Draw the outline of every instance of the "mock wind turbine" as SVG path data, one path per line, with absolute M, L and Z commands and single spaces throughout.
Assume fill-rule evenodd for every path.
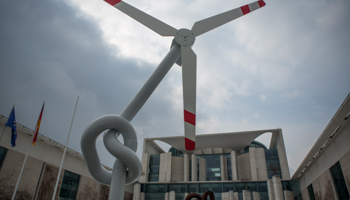
M 195 149 L 195 136 L 196 114 L 196 55 L 191 48 L 195 41 L 196 37 L 220 26 L 260 8 L 266 5 L 264 1 L 262 0 L 222 13 L 212 17 L 207 18 L 197 22 L 195 22 L 191 30 L 185 29 L 180 29 L 178 30 L 167 24 L 155 18 L 120 0 L 104 0 L 108 3 L 123 12 L 150 29 L 162 36 L 173 36 L 174 38 L 172 46 L 180 46 L 181 56 L 175 62 L 182 67 L 183 89 L 184 124 L 185 140 L 185 146 L 186 150 L 191 151 Z
M 141 108 L 167 73 L 173 65 L 175 63 L 182 65 L 183 89 L 184 119 L 185 142 L 184 144 L 186 151 L 191 151 L 195 150 L 196 101 L 196 55 L 191 48 L 195 41 L 195 37 L 207 32 L 224 24 L 264 6 L 265 2 L 261 0 L 229 11 L 197 22 L 193 26 L 191 30 L 185 29 L 176 29 L 120 0 L 106 0 L 106 2 L 130 16 L 139 22 L 162 36 L 173 36 L 174 38 L 170 50 L 140 90 L 124 109 L 120 115 L 111 114 L 102 116 L 96 119 L 87 126 L 82 135 L 81 142 L 81 148 L 89 171 L 93 178 L 103 184 L 110 185 L 109 200 L 120 200 L 124 199 L 124 190 L 126 184 L 130 184 L 137 180 L 141 175 L 142 171 L 142 165 L 135 152 L 137 151 L 137 137 L 134 129 L 130 122 Z M 96 148 L 96 141 L 98 136 L 105 131 L 103 141 L 106 148 L 116 159 L 114 163 L 112 171 L 108 170 L 102 166 Z M 120 134 L 124 137 L 124 145 L 117 139 Z

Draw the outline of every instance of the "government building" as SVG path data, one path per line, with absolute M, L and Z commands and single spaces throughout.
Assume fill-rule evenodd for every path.
M 282 129 L 275 129 L 200 135 L 196 135 L 196 149 L 190 152 L 185 150 L 183 136 L 173 137 L 145 138 L 143 143 L 142 156 L 142 175 L 138 181 L 126 187 L 124 200 L 183 200 L 190 192 L 202 193 L 209 190 L 213 192 L 216 200 L 349 200 L 350 179 L 350 94 L 349 94 L 318 138 L 315 144 L 310 144 L 310 150 L 294 174 L 290 174 Z M 39 134 L 36 146 L 30 152 L 17 194 L 16 199 L 51 199 L 58 173 L 64 146 Z M 99 183 L 92 178 L 87 169 L 83 156 L 79 153 L 69 149 L 65 161 L 56 199 L 65 200 L 108 199 L 109 187 Z M 12 148 L 10 142 L 10 127 L 5 133 L 0 143 L 0 199 L 10 199 L 12 195 L 27 149 L 33 131 L 17 123 L 18 138 L 16 147 Z M 271 135 L 269 148 L 254 139 L 266 133 Z M 170 150 L 164 150 L 156 143 L 158 140 L 171 146 Z M 0 129 L 4 128 L 7 118 L 0 115 Z

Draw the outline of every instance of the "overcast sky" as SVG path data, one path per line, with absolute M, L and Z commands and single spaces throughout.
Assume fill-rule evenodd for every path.
M 318 0 L 302 1 L 266 0 L 267 6 L 196 38 L 193 48 L 197 55 L 197 134 L 219 133 L 281 128 L 284 136 L 290 171 L 294 172 L 333 116 L 350 91 L 350 0 Z M 80 152 L 80 140 L 83 130 L 95 119 L 106 114 L 119 114 L 138 91 L 169 50 L 173 38 L 160 36 L 101 0 L 21 0 L 13 1 L 5 0 L 0 3 L 0 83 L 2 87 L 0 99 L 0 114 L 8 117 L 15 103 L 17 122 L 34 130 L 43 101 L 46 101 L 40 133 L 62 144 L 66 141 L 77 97 L 80 97 L 68 147 Z M 137 134 L 139 142 L 137 154 L 141 158 L 143 137 L 183 136 L 182 80 L 181 68 L 175 64 L 132 122 Z M 128 0 L 126 2 L 176 28 L 191 28 L 194 22 L 252 2 L 251 0 L 176 0 Z M 103 163 L 112 166 L 113 162 L 99 137 L 97 145 Z M 258 139 L 269 146 L 269 134 Z

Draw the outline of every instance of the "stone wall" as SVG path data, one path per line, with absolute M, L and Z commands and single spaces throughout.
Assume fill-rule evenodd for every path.
M 93 200 L 98 199 L 98 195 L 99 183 L 96 181 L 92 179 L 82 176 L 80 178 L 79 185 L 78 196 L 77 194 L 79 200 Z
M 1 168 L 0 175 L 0 199 L 3 200 L 11 199 L 24 161 L 25 155 L 9 149 L 7 153 Z M 34 196 L 35 192 L 42 168 L 43 162 L 32 157 L 28 156 L 19 186 L 16 195 L 16 199 L 31 200 Z
M 42 173 L 41 180 L 39 187 L 38 192 L 36 196 L 36 200 L 45 200 L 52 199 L 53 194 L 54 192 L 54 188 L 56 184 L 59 168 L 48 164 L 45 164 L 45 166 Z M 59 188 L 57 190 L 56 200 L 58 198 L 59 192 Z M 62 179 L 62 175 L 61 178 L 60 183 Z M 61 184 L 58 185 L 60 186 Z

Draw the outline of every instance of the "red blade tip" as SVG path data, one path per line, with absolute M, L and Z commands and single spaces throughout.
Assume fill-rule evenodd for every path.
M 104 1 L 113 6 L 119 3 L 120 2 L 122 1 L 120 0 L 106 0 Z
M 195 149 L 195 142 L 185 137 L 185 146 L 186 150 L 191 151 Z
M 262 7 L 266 5 L 266 4 L 263 0 L 259 0 L 261 1 L 258 1 L 259 6 Z

